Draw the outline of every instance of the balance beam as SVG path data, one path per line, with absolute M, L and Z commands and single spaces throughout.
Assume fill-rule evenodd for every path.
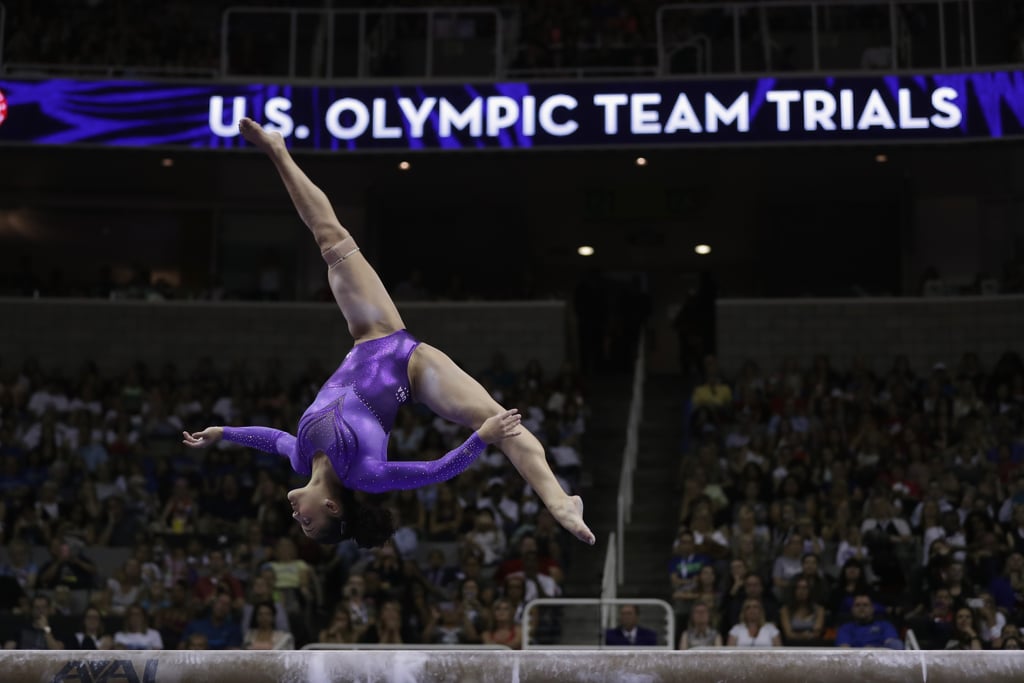
M 0 651 L 0 680 L 7 683 L 428 683 L 436 681 L 446 683 L 626 682 L 631 683 L 794 683 L 800 681 L 835 683 L 959 683 L 970 680 L 992 683 L 1019 683 L 1024 680 L 1024 653 L 1004 651 L 900 651 L 779 648 L 759 650 L 714 649 L 679 652 L 663 650 L 554 650 L 521 652 L 486 650 L 372 650 L 259 652 L 237 651 Z

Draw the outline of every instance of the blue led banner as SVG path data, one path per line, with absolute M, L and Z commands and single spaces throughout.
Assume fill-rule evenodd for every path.
M 820 77 L 702 80 L 660 80 L 396 85 L 388 86 L 320 86 L 67 80 L 0 80 L 0 143 L 142 147 L 236 148 L 242 146 L 235 123 L 245 114 L 278 129 L 295 149 L 336 150 L 390 150 L 550 148 L 852 141 L 942 141 L 989 139 L 1024 136 L 1024 71 L 997 71 L 890 76 Z

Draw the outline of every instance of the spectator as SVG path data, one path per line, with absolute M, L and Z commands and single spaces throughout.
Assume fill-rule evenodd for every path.
M 149 627 L 147 615 L 140 605 L 131 605 L 126 611 L 123 629 L 114 634 L 114 642 L 116 646 L 123 649 L 140 650 L 162 650 L 164 646 L 161 634 L 156 629 Z
M 687 529 L 683 529 L 678 534 L 670 567 L 670 580 L 673 590 L 672 599 L 677 618 L 687 619 L 689 609 L 696 597 L 697 581 L 701 568 L 713 561 L 708 556 L 696 553 L 693 533 Z
M 276 627 L 277 609 L 275 603 L 269 600 L 265 600 L 254 605 L 253 614 L 243 641 L 243 648 L 249 650 L 292 650 L 296 647 L 293 635 L 288 630 L 281 630 Z
M 492 606 L 493 619 L 490 627 L 482 632 L 482 640 L 484 644 L 495 645 L 504 645 L 515 650 L 522 649 L 522 637 L 520 625 L 515 623 L 512 604 L 506 599 L 500 598 L 495 600 Z
M 175 644 L 182 642 L 184 630 L 191 619 L 193 612 L 188 600 L 190 593 L 187 583 L 183 581 L 178 581 L 168 589 L 169 597 L 167 604 L 158 607 L 154 615 L 154 627 L 160 631 L 162 640 L 166 643 Z
M 855 596 L 852 605 L 853 620 L 841 625 L 838 629 L 835 643 L 837 647 L 857 648 L 874 647 L 881 647 L 898 650 L 904 649 L 904 645 L 892 623 L 883 619 L 877 619 L 875 613 L 875 606 L 870 595 L 862 593 Z
M 39 587 L 45 589 L 53 589 L 60 585 L 66 586 L 71 590 L 78 590 L 89 589 L 94 586 L 97 573 L 95 565 L 84 554 L 77 544 L 73 544 L 61 538 L 54 538 L 49 545 L 51 558 L 40 570 L 38 581 Z
M 773 567 L 772 574 L 774 594 L 780 601 L 785 599 L 793 578 L 803 571 L 802 557 L 803 553 L 803 539 L 798 533 L 792 533 L 786 540 L 781 555 L 776 558 Z
M 320 631 L 318 639 L 320 643 L 354 644 L 358 641 L 362 631 L 354 627 L 348 605 L 343 601 L 339 601 L 334 610 L 330 623 Z
M 68 649 L 79 650 L 109 650 L 114 648 L 113 638 L 106 632 L 106 628 L 99 610 L 93 607 L 87 607 L 84 613 L 81 624 L 81 630 L 62 635 L 62 642 L 66 644 Z
M 631 604 L 622 604 L 619 610 L 619 623 L 617 627 L 605 630 L 605 644 L 611 646 L 657 646 L 657 636 L 656 632 L 639 624 L 637 605 Z
M 802 645 L 806 646 L 823 644 L 822 639 L 825 629 L 825 610 L 822 604 L 813 599 L 808 578 L 799 575 L 794 581 L 790 597 L 780 610 L 780 621 L 783 638 L 786 645 Z
M 454 490 L 451 484 L 446 482 L 438 485 L 437 496 L 433 507 L 430 511 L 427 529 L 427 538 L 432 541 L 439 542 L 452 541 L 456 540 L 462 527 L 463 512 L 461 506 L 455 496 Z
M 444 602 L 432 608 L 422 636 L 423 642 L 432 644 L 461 645 L 481 642 L 481 639 L 472 622 L 465 613 L 461 612 L 455 603 L 449 602 Z
M 142 580 L 140 563 L 135 558 L 131 557 L 124 562 L 117 577 L 108 578 L 107 585 L 111 593 L 111 605 L 113 614 L 120 616 L 126 615 L 129 606 L 133 605 L 147 598 L 147 593 L 145 585 Z
M 954 627 L 950 640 L 945 644 L 945 649 L 972 650 L 979 650 L 983 649 L 982 639 L 979 633 L 980 629 L 974 613 L 970 607 L 965 606 L 957 609 L 954 616 Z
M 23 591 L 31 592 L 35 587 L 38 575 L 38 566 L 32 561 L 30 553 L 31 547 L 22 539 L 14 537 L 9 544 L 7 550 L 7 560 L 0 567 L 0 576 L 9 576 L 14 578 Z
M 743 619 L 743 610 L 750 599 L 756 601 L 763 611 L 766 621 L 775 624 L 779 614 L 779 605 L 772 594 L 766 591 L 763 579 L 758 574 L 750 573 L 744 578 L 743 590 L 735 596 L 727 596 L 723 603 L 722 613 L 726 618 L 728 623 L 740 623 Z
M 226 594 L 219 594 L 212 605 L 209 617 L 191 620 L 186 626 L 180 648 L 185 649 L 190 643 L 190 639 L 193 634 L 202 634 L 206 640 L 206 647 L 213 650 L 236 649 L 242 646 L 242 640 L 240 626 L 231 618 L 231 598 Z
M 465 541 L 482 550 L 482 565 L 489 567 L 495 566 L 501 559 L 506 550 L 506 537 L 502 528 L 497 525 L 493 511 L 488 508 L 478 509 L 474 519 L 473 528 L 466 534 Z
M 723 645 L 722 636 L 714 625 L 711 618 L 711 609 L 709 605 L 700 601 L 694 604 L 690 612 L 690 619 L 687 627 L 680 636 L 678 650 L 686 650 L 701 647 L 719 647 Z
M 780 633 L 775 625 L 765 620 L 765 611 L 760 600 L 752 598 L 744 600 L 740 621 L 729 630 L 727 645 L 743 647 L 777 647 L 782 645 Z
M 38 594 L 32 598 L 29 624 L 20 629 L 18 639 L 5 643 L 5 649 L 40 650 L 58 650 L 65 649 L 64 644 L 55 638 L 50 625 L 50 620 L 53 615 L 52 606 L 49 597 L 43 594 Z
M 839 579 L 833 588 L 829 602 L 829 609 L 836 620 L 844 620 L 848 616 L 852 615 L 852 604 L 856 595 L 863 594 L 871 594 L 870 587 L 864 573 L 864 566 L 860 560 L 852 558 L 847 560 L 840 570 Z
M 230 596 L 233 610 L 241 610 L 245 602 L 244 588 L 241 583 L 232 573 L 225 560 L 224 552 L 219 549 L 209 551 L 207 569 L 197 581 L 192 589 L 200 610 L 204 610 L 210 607 L 218 594 L 223 592 Z
M 399 644 L 417 642 L 417 637 L 413 634 L 407 633 L 403 634 L 403 625 L 402 612 L 400 603 L 394 600 L 387 600 L 380 605 L 376 622 L 370 625 L 360 636 L 359 642 L 378 644 Z
M 249 627 L 254 619 L 256 606 L 269 601 L 274 604 L 275 610 L 274 628 L 279 631 L 290 632 L 288 615 L 283 604 L 279 599 L 275 599 L 274 592 L 271 584 L 267 577 L 257 576 L 252 581 L 249 592 L 241 611 L 241 625 L 243 638 L 246 637 Z

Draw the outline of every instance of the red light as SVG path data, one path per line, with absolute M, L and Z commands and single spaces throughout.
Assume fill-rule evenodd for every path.
M 4 93 L 0 90 L 0 126 L 5 121 L 7 114 L 7 101 Z

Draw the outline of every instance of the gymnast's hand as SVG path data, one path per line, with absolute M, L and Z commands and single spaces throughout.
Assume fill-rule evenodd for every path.
M 207 447 L 222 439 L 223 433 L 223 427 L 213 426 L 198 432 L 191 433 L 183 432 L 183 444 L 193 448 L 202 448 Z
M 488 444 L 492 444 L 505 438 L 518 435 L 520 431 L 521 416 L 517 409 L 511 409 L 488 418 L 476 432 L 481 440 Z

